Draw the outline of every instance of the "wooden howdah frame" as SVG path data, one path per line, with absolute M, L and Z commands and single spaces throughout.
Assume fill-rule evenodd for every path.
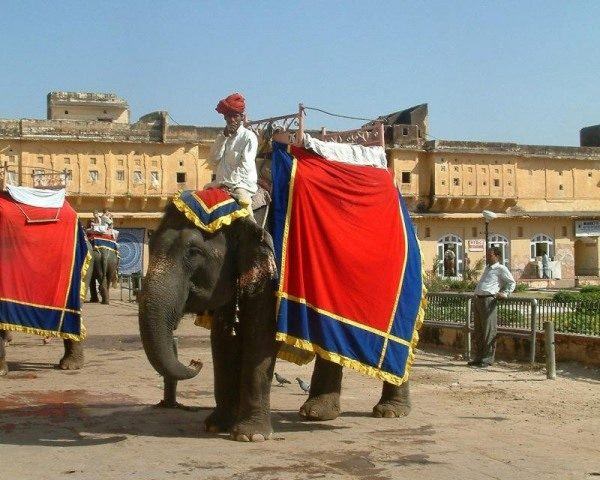
M 259 139 L 259 144 L 263 146 L 271 140 L 287 144 L 301 145 L 304 131 L 305 106 L 299 104 L 298 113 L 245 122 L 245 126 L 254 132 Z M 384 127 L 383 122 L 375 122 L 359 129 L 345 131 L 327 132 L 325 128 L 315 135 L 319 140 L 340 143 L 348 143 L 366 146 L 380 146 L 385 148 Z

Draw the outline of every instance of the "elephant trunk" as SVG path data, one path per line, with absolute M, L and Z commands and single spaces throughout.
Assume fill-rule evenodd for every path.
M 144 285 L 140 296 L 139 313 L 139 324 L 142 343 L 148 359 L 155 370 L 164 377 L 176 380 L 182 380 L 194 377 L 200 371 L 200 366 L 187 367 L 178 360 L 173 347 L 173 332 L 182 312 L 182 308 L 177 301 L 176 294 L 171 293 L 171 301 L 165 298 L 168 291 L 178 291 L 165 288 L 163 279 L 156 283 L 157 276 L 150 274 L 144 280 Z

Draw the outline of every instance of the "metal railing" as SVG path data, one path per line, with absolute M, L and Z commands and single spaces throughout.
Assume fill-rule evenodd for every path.
M 600 336 L 600 300 L 581 300 L 583 299 L 564 301 L 565 302 L 549 299 L 538 299 L 539 318 L 538 329 L 542 328 L 543 322 L 548 321 L 553 322 L 555 333 L 570 333 L 593 336 Z
M 137 301 L 137 296 L 139 291 L 141 287 L 141 280 L 142 276 L 140 272 L 136 273 L 128 274 L 119 274 L 120 301 L 124 301 L 124 291 L 128 292 L 127 293 L 129 303 Z
M 427 295 L 428 302 L 425 315 L 425 323 L 434 326 L 439 326 L 463 330 L 465 337 L 465 357 L 470 359 L 471 351 L 471 333 L 473 329 L 473 322 L 472 307 L 473 295 L 469 293 L 433 293 Z M 530 363 L 534 364 L 536 352 L 536 340 L 538 321 L 538 300 L 531 298 L 513 297 L 508 299 L 499 300 L 498 307 L 498 330 L 504 334 L 516 337 L 526 338 L 530 339 L 530 352 L 529 357 Z
M 561 301 L 550 299 L 536 299 L 537 314 L 536 331 L 542 331 L 544 322 L 549 321 L 553 322 L 555 333 L 570 333 L 593 336 L 600 336 L 600 300 L 593 299 L 585 300 L 580 299 Z M 444 292 L 428 294 L 428 306 L 425 320 L 438 323 L 457 324 L 464 324 L 469 302 L 472 297 L 472 293 Z M 515 296 L 504 300 L 500 300 L 498 306 L 498 326 L 510 329 L 530 329 L 532 299 Z

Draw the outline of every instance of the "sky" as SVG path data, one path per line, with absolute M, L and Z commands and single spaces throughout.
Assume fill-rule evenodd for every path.
M 350 1 L 155 1 L 145 0 L 61 1 L 0 0 L 2 23 L 0 57 L 0 118 L 46 118 L 46 95 L 50 90 L 112 92 L 128 100 L 133 120 L 150 111 L 167 110 L 177 123 L 217 127 L 224 122 L 214 109 L 218 100 L 235 90 L 245 94 L 249 118 L 256 119 L 296 112 L 298 103 L 349 116 L 371 118 L 422 103 L 429 103 L 429 138 L 457 140 L 518 142 L 524 144 L 579 145 L 579 128 L 600 123 L 600 1 Z M 309 128 L 347 129 L 358 127 L 365 122 L 336 118 L 309 110 L 306 122 Z

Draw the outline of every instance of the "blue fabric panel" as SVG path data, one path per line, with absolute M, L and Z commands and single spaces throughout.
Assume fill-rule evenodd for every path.
M 277 330 L 301 339 L 309 341 L 328 351 L 359 361 L 364 364 L 376 367 L 380 357 L 383 346 L 383 337 L 379 335 L 339 321 L 324 314 L 319 313 L 303 304 L 286 299 L 281 299 L 279 310 Z
M 143 267 L 144 240 L 145 236 L 145 229 L 141 228 L 119 228 L 118 249 L 120 257 L 119 264 L 119 273 L 125 275 L 141 272 Z
M 390 333 L 409 342 L 411 341 L 421 301 L 423 284 L 422 273 L 422 264 L 421 255 L 413 225 L 404 201 L 399 194 L 399 199 L 402 211 L 407 240 L 407 259 L 400 296 L 393 324 Z

